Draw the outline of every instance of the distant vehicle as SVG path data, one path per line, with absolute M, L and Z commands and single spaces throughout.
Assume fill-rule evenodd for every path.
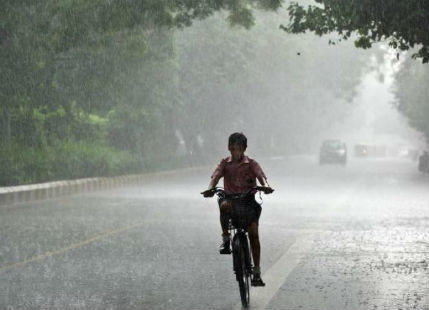
M 429 173 L 429 152 L 427 151 L 425 151 L 419 158 L 418 170 L 423 173 Z
M 354 148 L 354 153 L 356 157 L 367 157 L 368 155 L 368 145 L 362 144 L 356 144 Z
M 354 147 L 354 156 L 357 157 L 386 157 L 387 155 L 387 147 L 383 145 L 378 145 L 360 144 L 356 144 Z
M 347 149 L 346 144 L 339 140 L 325 140 L 322 145 L 320 149 L 319 160 L 319 164 L 322 165 L 328 163 L 339 164 L 346 165 L 347 161 Z

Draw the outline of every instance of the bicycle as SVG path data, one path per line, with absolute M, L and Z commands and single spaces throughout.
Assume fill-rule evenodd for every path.
M 228 229 L 232 237 L 232 247 L 233 269 L 239 285 L 240 296 L 242 305 L 246 308 L 249 306 L 250 298 L 250 284 L 252 272 L 252 258 L 250 252 L 249 242 L 247 229 L 251 222 L 251 215 L 249 211 L 248 199 L 250 199 L 252 194 L 259 192 L 263 192 L 266 194 L 271 194 L 274 190 L 269 187 L 257 186 L 243 194 L 226 194 L 223 188 L 217 187 L 200 194 L 208 193 L 212 196 L 216 194 L 221 199 L 227 199 L 232 202 L 231 215 L 229 221 L 229 225 Z

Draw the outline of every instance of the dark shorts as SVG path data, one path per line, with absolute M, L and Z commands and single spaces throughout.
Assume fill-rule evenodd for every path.
M 255 222 L 258 224 L 260 216 L 262 209 L 261 205 L 256 201 L 254 196 L 249 196 L 246 200 L 245 202 L 247 207 L 248 213 L 249 219 L 250 217 L 250 222 Z M 223 198 L 219 198 L 218 201 L 219 209 L 223 201 L 224 201 L 229 199 Z

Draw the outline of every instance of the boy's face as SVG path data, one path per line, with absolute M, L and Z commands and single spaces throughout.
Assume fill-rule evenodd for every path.
M 229 145 L 229 147 L 228 148 L 231 154 L 232 160 L 236 161 L 240 161 L 243 157 L 244 155 L 245 149 L 243 146 L 236 144 L 232 144 L 234 145 Z

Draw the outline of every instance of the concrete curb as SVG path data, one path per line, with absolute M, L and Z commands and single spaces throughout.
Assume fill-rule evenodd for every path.
M 130 175 L 111 177 L 102 177 L 70 180 L 58 181 L 46 183 L 26 185 L 6 187 L 0 187 L 0 206 L 36 200 L 48 199 L 62 196 L 95 191 L 116 188 L 128 185 L 142 184 L 146 181 L 151 180 L 161 180 L 167 178 L 177 177 L 185 175 L 191 175 L 208 169 L 208 167 L 194 167 L 190 168 L 151 173 Z

